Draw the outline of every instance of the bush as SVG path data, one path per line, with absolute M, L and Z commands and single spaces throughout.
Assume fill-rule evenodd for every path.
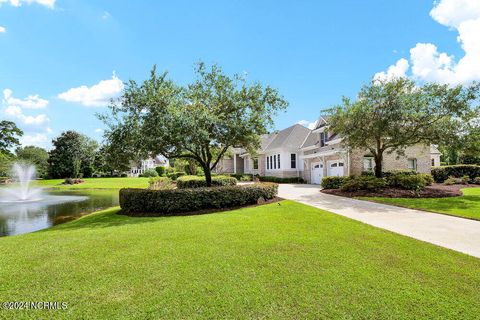
M 121 172 L 120 177 L 128 177 L 128 174 L 126 173 L 122 173 Z
M 174 186 L 171 179 L 167 177 L 151 177 L 149 180 L 149 189 L 152 190 L 161 190 L 174 189 Z
M 345 181 L 349 179 L 348 177 L 341 177 L 331 176 L 329 177 L 323 177 L 321 184 L 321 187 L 325 189 L 339 189 L 345 182 Z
M 177 179 L 177 186 L 179 189 L 192 188 L 197 188 L 206 187 L 206 182 L 205 177 L 193 176 L 183 176 Z M 227 186 L 236 185 L 237 181 L 234 177 L 219 175 L 221 176 L 212 176 L 212 187 Z
M 180 177 L 185 175 L 185 172 L 170 172 L 172 173 L 167 173 L 167 177 L 173 180 L 177 180 Z
M 472 182 L 474 184 L 480 184 L 480 177 L 477 177 L 473 179 Z
M 145 215 L 165 216 L 182 214 L 200 210 L 229 208 L 247 205 L 254 204 L 260 199 L 266 200 L 273 199 L 277 194 L 279 185 L 271 183 L 257 183 L 248 185 L 236 186 L 229 186 L 214 188 L 199 188 L 167 190 L 125 189 L 120 189 L 120 204 L 123 214 L 140 216 Z
M 386 187 L 386 183 L 385 179 L 381 178 L 377 178 L 373 176 L 359 176 L 357 177 L 352 177 L 346 181 L 344 183 L 341 188 L 341 191 L 352 192 L 361 190 L 370 191 L 377 191 L 385 187 Z
M 452 165 L 449 166 L 436 167 L 432 169 L 432 175 L 435 181 L 441 183 L 448 179 L 449 177 L 460 178 L 464 176 L 469 176 L 472 180 L 480 176 L 480 166 L 476 165 Z
M 71 185 L 84 183 L 84 180 L 83 180 L 79 178 L 66 178 L 62 184 L 65 185 Z
M 239 181 L 252 181 L 253 179 L 253 175 L 251 174 L 230 174 L 228 175 L 235 178 Z
M 446 185 L 463 184 L 465 185 L 469 183 L 470 179 L 470 177 L 468 176 L 464 176 L 460 178 L 454 177 L 455 176 L 451 176 L 443 182 Z M 472 180 L 475 181 L 476 178 Z
M 284 177 L 264 176 L 258 176 L 259 181 L 264 182 L 284 183 L 305 183 L 304 179 L 300 177 Z
M 386 181 L 388 186 L 409 190 L 423 190 L 427 185 L 431 185 L 433 182 L 433 178 L 431 175 L 418 173 L 411 171 L 394 171 L 396 172 L 391 172 L 385 176 Z
M 155 170 L 158 174 L 158 176 L 164 176 L 166 171 L 165 167 L 161 166 L 159 166 L 155 168 Z
M 157 177 L 158 175 L 157 171 L 154 169 L 148 169 L 144 171 L 140 176 L 141 177 Z

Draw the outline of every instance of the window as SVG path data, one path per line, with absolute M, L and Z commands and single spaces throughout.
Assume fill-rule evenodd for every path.
M 267 170 L 271 169 L 270 168 L 270 161 L 269 157 L 266 158 L 267 162 Z
M 280 166 L 280 154 L 277 155 L 278 169 L 282 168 Z
M 253 161 L 253 169 L 256 170 L 258 169 L 258 158 L 254 158 Z
M 374 165 L 374 159 L 371 157 L 364 157 L 363 162 L 363 170 L 366 171 L 373 171 Z
M 433 157 L 431 160 L 431 166 L 435 166 L 435 160 Z
M 321 147 L 325 146 L 327 138 L 327 133 L 325 132 L 321 132 L 320 135 L 320 147 Z
M 297 154 L 293 153 L 291 155 L 291 167 L 292 169 L 296 168 L 296 155 Z
M 338 165 L 339 167 L 343 167 L 344 165 L 344 163 L 343 162 L 339 162 Z
M 270 160 L 270 169 L 273 169 L 273 156 L 269 156 Z
M 409 170 L 416 171 L 417 169 L 417 159 L 413 159 L 415 158 L 411 159 L 408 159 L 408 168 Z
M 277 169 L 277 166 L 276 155 L 273 156 L 273 161 L 274 165 L 273 168 L 276 169 Z

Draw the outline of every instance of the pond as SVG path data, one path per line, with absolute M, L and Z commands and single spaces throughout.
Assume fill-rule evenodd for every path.
M 70 221 L 87 214 L 110 207 L 118 205 L 118 190 L 80 190 L 58 191 L 44 191 L 45 194 L 52 196 L 56 201 L 9 202 L 5 203 L 0 202 L 0 236 L 6 236 L 27 233 L 47 228 L 59 224 Z

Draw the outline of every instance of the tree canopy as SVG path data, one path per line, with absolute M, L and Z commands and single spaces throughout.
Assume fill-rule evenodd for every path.
M 94 169 L 95 153 L 98 147 L 97 142 L 91 139 L 86 136 L 74 131 L 66 131 L 52 141 L 53 148 L 49 153 L 49 176 L 52 178 L 81 177 L 90 177 L 93 173 Z
M 451 87 L 447 85 L 428 83 L 420 86 L 410 79 L 400 78 L 389 81 L 373 81 L 369 84 L 362 87 L 355 101 L 344 97 L 342 104 L 330 109 L 330 130 L 342 136 L 344 144 L 353 149 L 362 149 L 367 150 L 373 155 L 375 162 L 375 176 L 382 177 L 382 162 L 384 154 L 396 152 L 399 156 L 403 154 L 406 147 L 421 143 L 428 145 L 432 143 L 437 144 L 449 140 L 456 139 L 465 126 L 475 114 L 473 104 L 477 100 L 479 91 L 478 85 Z
M 207 185 L 211 185 L 211 172 L 230 147 L 242 147 L 251 151 L 259 146 L 259 136 L 268 132 L 268 128 L 273 125 L 273 118 L 279 110 L 284 110 L 288 105 L 287 101 L 281 96 L 277 90 L 259 83 L 248 84 L 245 78 L 237 75 L 229 77 L 216 64 L 208 68 L 202 63 L 198 63 L 195 68 L 196 79 L 188 85 L 179 85 L 168 79 L 166 72 L 158 74 L 154 66 L 149 78 L 140 84 L 132 80 L 127 83 L 121 98 L 110 106 L 110 113 L 99 116 L 109 127 L 105 134 L 109 145 L 125 158 L 133 159 L 161 154 L 168 158 L 193 159 L 204 169 Z
M 25 147 L 21 147 L 17 148 L 15 152 L 18 160 L 20 160 L 35 165 L 37 172 L 38 177 L 45 177 L 48 172 L 48 160 L 49 156 L 47 151 L 42 148 L 34 146 L 27 146 Z
M 19 139 L 23 134 L 23 131 L 18 128 L 14 122 L 10 121 L 2 120 L 0 123 L 0 153 L 3 153 L 5 155 L 12 155 L 11 150 L 20 144 Z

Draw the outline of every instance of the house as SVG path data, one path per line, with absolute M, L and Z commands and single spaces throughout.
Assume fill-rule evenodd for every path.
M 250 154 L 246 150 L 239 148 L 232 148 L 229 156 L 222 159 L 216 167 L 215 172 L 220 173 L 243 173 L 264 176 L 287 177 L 302 177 L 304 168 L 303 163 L 300 159 L 301 153 L 300 148 L 303 142 L 310 133 L 311 130 L 299 124 L 296 124 L 285 129 L 261 136 L 260 147 L 254 154 Z
M 431 165 L 432 167 L 436 167 L 441 165 L 440 161 L 441 153 L 438 149 L 438 146 L 434 145 L 431 145 L 430 153 L 431 155 Z
M 169 160 L 163 156 L 162 155 L 158 155 L 155 157 L 149 157 L 149 158 L 137 161 L 130 161 L 130 170 L 127 176 L 136 177 L 142 174 L 147 170 L 149 169 L 153 169 L 160 166 L 168 167 L 169 165 Z
M 301 159 L 304 163 L 303 177 L 308 183 L 319 184 L 322 178 L 328 176 L 343 176 L 358 175 L 365 171 L 373 171 L 375 164 L 373 156 L 366 150 L 351 150 L 342 144 L 342 138 L 334 133 L 329 131 L 328 121 L 328 117 L 321 116 L 317 121 L 315 126 L 303 143 L 300 149 L 302 153 Z M 438 149 L 424 144 L 419 144 L 406 148 L 404 156 L 399 156 L 395 153 L 390 154 L 384 153 L 383 167 L 385 171 L 398 170 L 413 170 L 422 173 L 430 173 L 432 164 L 439 165 L 439 154 Z

